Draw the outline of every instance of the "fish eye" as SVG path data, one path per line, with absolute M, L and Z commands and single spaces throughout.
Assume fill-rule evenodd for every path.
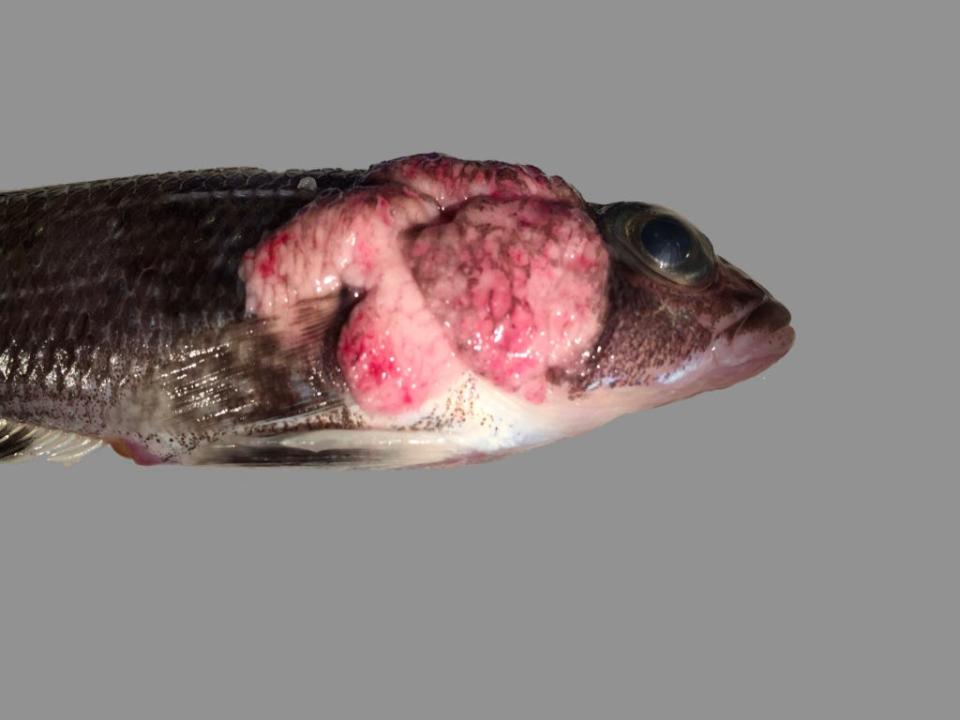
M 694 250 L 694 241 L 689 231 L 678 221 L 670 217 L 658 217 L 645 222 L 639 232 L 639 240 L 647 254 L 662 269 L 677 267 L 690 258 Z
M 665 208 L 641 203 L 614 203 L 600 208 L 598 214 L 604 236 L 614 255 L 635 269 L 650 272 L 674 283 L 687 286 L 703 285 L 712 277 L 716 262 L 712 246 L 707 238 L 689 223 Z

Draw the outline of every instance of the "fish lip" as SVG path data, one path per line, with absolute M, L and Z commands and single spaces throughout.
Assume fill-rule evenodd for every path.
M 752 298 L 744 302 L 743 306 L 733 313 L 714 330 L 715 342 L 721 339 L 732 341 L 739 335 L 754 332 L 774 332 L 789 324 L 792 320 L 792 316 L 789 310 L 766 290 L 757 285 L 758 293 Z
M 789 352 L 795 341 L 795 330 L 790 324 L 791 317 L 789 312 L 781 303 L 766 295 L 752 305 L 736 320 L 718 333 L 709 347 L 692 366 L 688 373 L 684 373 L 675 381 L 668 383 L 660 382 L 662 386 L 673 385 L 672 392 L 679 397 L 691 396 L 705 391 L 723 389 L 758 375 L 774 364 Z
M 795 339 L 795 330 L 789 325 L 784 325 L 772 333 L 745 332 L 731 340 L 719 337 L 691 368 L 678 379 L 666 383 L 661 380 L 658 388 L 666 394 L 654 404 L 662 404 L 709 391 L 724 389 L 759 375 L 781 359 L 791 348 Z
M 757 303 L 737 322 L 723 332 L 711 348 L 711 354 L 718 368 L 732 371 L 736 369 L 742 380 L 761 372 L 781 358 L 791 349 L 795 341 L 796 333 L 791 325 L 792 315 L 785 306 L 767 294 Z
M 792 317 L 790 311 L 782 304 L 767 294 L 738 322 L 734 330 L 733 337 L 744 333 L 765 331 L 773 333 L 790 324 Z

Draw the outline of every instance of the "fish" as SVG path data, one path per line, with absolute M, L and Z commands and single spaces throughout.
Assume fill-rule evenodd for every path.
M 746 273 L 716 254 L 709 238 L 681 215 L 661 205 L 636 201 L 588 202 L 568 181 L 526 164 L 465 160 L 439 152 L 400 157 L 357 170 L 333 169 L 274 171 L 240 167 L 145 175 L 0 193 L 0 461 L 43 458 L 70 465 L 104 444 L 140 465 L 306 466 L 373 469 L 446 467 L 494 459 L 587 432 L 619 417 L 733 385 L 767 369 L 789 351 L 796 338 L 788 309 Z

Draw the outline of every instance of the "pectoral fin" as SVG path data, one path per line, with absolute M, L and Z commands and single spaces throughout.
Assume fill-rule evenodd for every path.
M 219 331 L 215 335 L 194 340 L 161 366 L 150 382 L 143 384 L 147 392 L 159 392 L 164 399 L 162 405 L 167 417 L 151 419 L 160 427 L 169 426 L 187 428 L 193 433 L 205 435 L 234 430 L 243 426 L 335 410 L 342 405 L 341 392 L 329 374 L 324 357 L 335 337 L 333 327 L 342 303 L 338 297 L 329 297 L 300 303 L 283 319 L 247 319 Z
M 99 439 L 7 420 L 0 418 L 0 462 L 13 462 L 40 457 L 66 465 L 72 464 L 99 447 L 101 443 Z

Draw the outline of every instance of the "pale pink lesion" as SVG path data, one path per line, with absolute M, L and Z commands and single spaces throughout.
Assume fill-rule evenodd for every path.
M 396 415 L 416 410 L 440 388 L 445 388 L 464 372 L 465 368 L 450 344 L 435 316 L 426 308 L 420 291 L 408 280 L 398 282 L 384 283 L 372 291 L 352 313 L 341 333 L 338 345 L 338 359 L 351 392 L 368 412 Z
M 273 233 L 244 255 L 240 274 L 246 288 L 246 310 L 257 317 L 280 317 L 299 302 L 338 293 L 344 285 L 359 289 L 374 287 L 383 276 L 403 264 L 398 238 L 405 229 L 428 222 L 440 213 L 433 201 L 398 185 L 359 188 L 333 198 L 326 198 L 308 207 L 289 223 Z
M 470 370 L 536 404 L 547 398 L 547 370 L 573 367 L 597 333 L 605 305 L 607 257 L 595 226 L 583 210 L 578 193 L 558 178 L 549 178 L 533 167 L 463 161 L 445 156 L 414 156 L 374 167 L 365 180 L 376 183 L 316 202 L 245 255 L 241 273 L 246 287 L 249 314 L 283 320 L 300 301 L 340 292 L 345 287 L 365 292 L 341 332 L 337 350 L 341 368 L 355 402 L 367 412 L 394 416 L 417 410 Z
M 411 250 L 412 269 L 432 312 L 441 319 L 452 342 L 467 365 L 496 384 L 536 402 L 544 399 L 549 368 L 572 369 L 582 360 L 583 353 L 598 334 L 606 298 L 607 255 L 595 226 L 583 212 L 554 202 L 533 199 L 502 201 L 485 199 L 466 202 L 450 222 L 425 228 Z
M 487 197 L 498 199 L 534 198 L 557 201 L 574 207 L 583 207 L 583 201 L 578 192 L 561 178 L 548 176 L 535 166 L 511 164 L 495 161 L 469 161 L 435 153 L 410 156 L 382 163 L 371 168 L 368 176 L 371 180 L 401 183 L 435 200 L 441 208 L 448 210 L 472 198 Z
M 137 465 L 148 466 L 160 464 L 164 462 L 163 458 L 157 455 L 147 448 L 147 446 L 141 442 L 129 438 L 109 437 L 104 439 L 114 451 L 120 456 L 134 461 Z

